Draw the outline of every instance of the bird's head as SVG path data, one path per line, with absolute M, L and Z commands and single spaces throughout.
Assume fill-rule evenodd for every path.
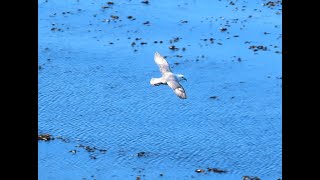
M 180 82 L 181 81 L 183 80 L 187 81 L 187 79 L 183 76 L 185 75 L 179 74 L 177 76 Z

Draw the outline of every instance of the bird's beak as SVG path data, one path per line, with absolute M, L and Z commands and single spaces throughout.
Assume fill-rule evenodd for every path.
M 187 81 L 187 79 L 185 78 L 183 79 Z

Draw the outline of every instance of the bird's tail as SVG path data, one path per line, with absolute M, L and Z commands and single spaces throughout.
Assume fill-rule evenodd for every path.
M 160 78 L 151 78 L 150 83 L 152 85 L 157 86 L 163 84 L 162 81 L 162 79 Z

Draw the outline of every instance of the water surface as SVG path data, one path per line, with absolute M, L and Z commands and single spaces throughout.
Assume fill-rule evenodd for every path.
M 39 1 L 39 112 L 38 117 L 39 133 L 47 133 L 69 139 L 66 143 L 58 139 L 50 142 L 39 142 L 38 179 L 135 179 L 137 175 L 144 179 L 241 179 L 243 175 L 257 176 L 263 179 L 277 179 L 282 177 L 281 109 L 282 105 L 281 4 L 271 8 L 261 5 L 268 1 L 221 1 L 204 0 L 150 1 L 149 6 L 138 1 L 114 1 L 114 5 L 108 5 L 106 1 L 58 0 Z M 174 72 L 184 74 L 189 81 L 181 82 L 187 93 L 188 99 L 182 101 L 166 86 L 153 87 L 149 84 L 150 78 L 161 76 L 158 68 L 153 59 L 153 54 L 157 51 L 166 56 Z M 228 170 L 227 174 L 216 174 L 212 172 L 196 173 L 196 168 L 205 169 L 209 167 Z M 91 153 L 77 147 L 79 144 L 108 150 L 105 154 L 95 152 Z M 249 46 L 260 46 L 267 47 L 266 51 L 259 49 L 255 51 Z M 146 157 L 137 157 L 137 152 L 146 152 Z M 175 45 L 179 50 L 174 52 L 167 47 Z M 176 37 L 182 38 L 177 42 L 169 43 Z M 77 153 L 73 154 L 68 151 L 75 149 Z M 223 33 L 219 28 L 228 28 Z M 119 16 L 114 20 L 111 15 Z M 148 43 L 141 46 L 141 42 Z M 96 160 L 89 157 L 95 156 Z

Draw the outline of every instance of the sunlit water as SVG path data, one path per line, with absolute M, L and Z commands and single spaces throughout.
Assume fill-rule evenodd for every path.
M 114 5 L 108 5 L 106 1 L 62 0 L 40 0 L 39 4 L 39 133 L 48 133 L 68 139 L 66 143 L 58 139 L 50 142 L 39 142 L 38 168 L 39 179 L 134 179 L 139 176 L 143 179 L 238 179 L 245 175 L 257 176 L 263 179 L 277 179 L 282 177 L 281 109 L 282 105 L 281 4 L 271 8 L 262 5 L 265 1 L 234 1 L 234 5 L 229 1 L 200 0 L 152 1 L 147 5 L 137 1 L 114 1 Z M 149 84 L 150 78 L 162 76 L 152 57 L 156 51 L 167 57 L 173 72 L 184 74 L 188 81 L 181 82 L 188 96 L 186 100 L 179 99 L 168 86 L 153 87 Z M 108 150 L 105 154 L 95 152 L 91 153 L 77 147 L 79 144 Z M 209 167 L 227 170 L 226 174 L 217 174 L 212 172 L 196 173 L 195 169 L 205 169 Z M 253 45 L 267 47 L 267 51 L 250 49 Z M 146 152 L 145 157 L 137 157 L 137 152 Z M 182 38 L 177 42 L 169 43 L 175 37 Z M 173 45 L 180 49 L 175 51 L 168 49 Z M 111 15 L 119 16 L 119 19 L 112 20 Z M 69 150 L 77 150 L 77 154 L 71 154 Z M 225 32 L 220 31 L 221 26 L 227 28 Z M 148 20 L 150 25 L 143 25 Z M 141 42 L 148 43 L 141 46 Z M 105 9 L 101 6 L 110 6 Z

